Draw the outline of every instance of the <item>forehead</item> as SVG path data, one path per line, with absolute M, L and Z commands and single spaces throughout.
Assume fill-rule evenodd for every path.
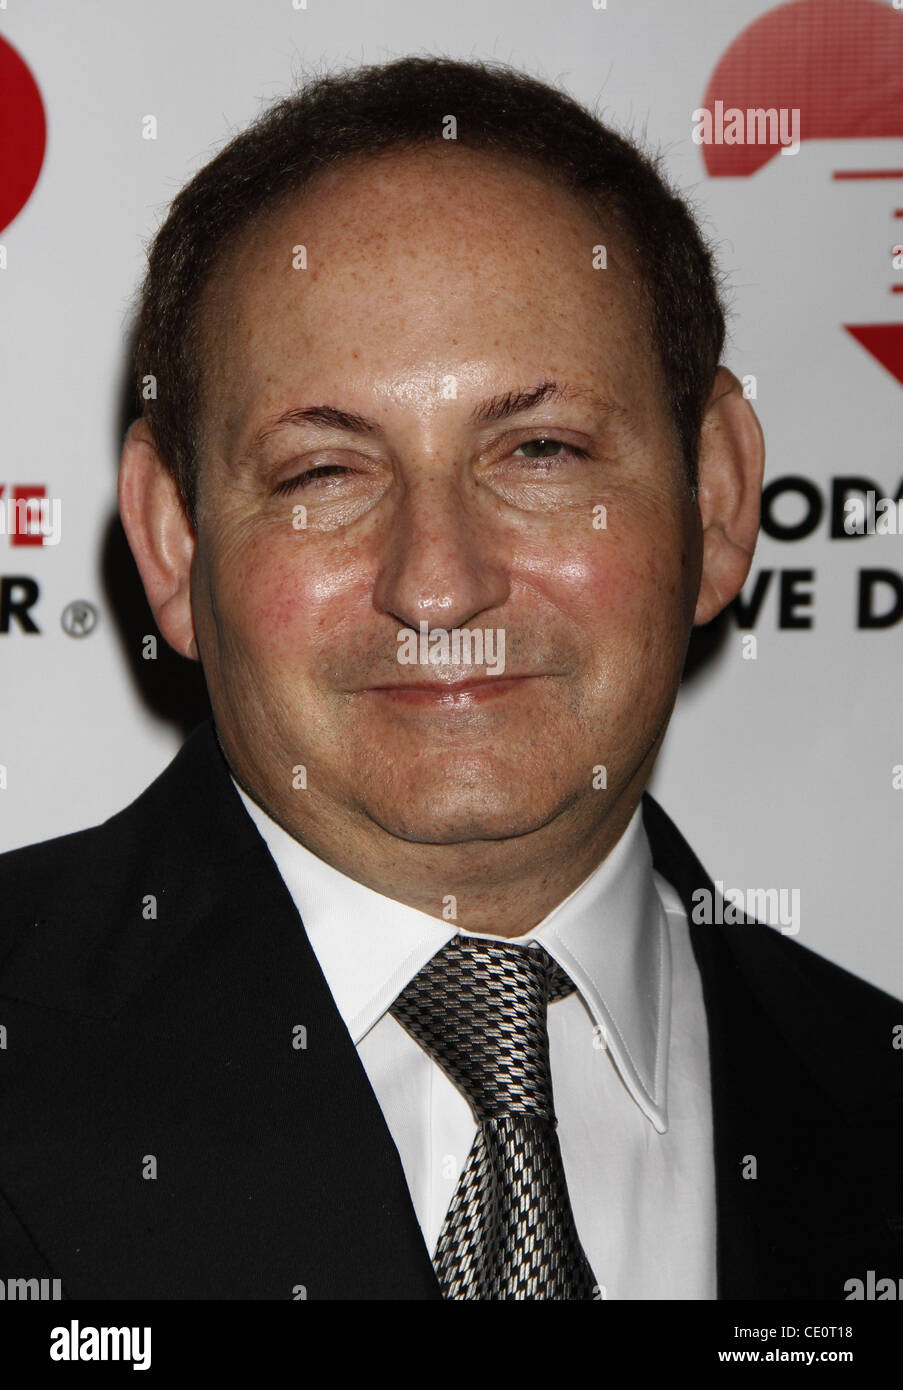
M 251 415 L 305 385 L 361 382 L 370 390 L 397 392 L 430 376 L 485 377 L 488 367 L 522 373 L 580 367 L 585 378 L 644 375 L 653 370 L 645 330 L 645 300 L 637 270 L 612 219 L 599 215 L 531 164 L 446 144 L 344 164 L 319 176 L 305 190 L 258 218 L 223 256 L 202 300 L 205 401 L 230 433 L 241 428 Z

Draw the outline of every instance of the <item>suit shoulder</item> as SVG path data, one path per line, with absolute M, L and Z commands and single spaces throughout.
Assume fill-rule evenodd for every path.
M 26 906 L 26 916 L 44 905 L 70 903 L 83 885 L 100 894 L 103 884 L 113 881 L 119 872 L 155 855 L 178 834 L 179 811 L 185 799 L 185 785 L 192 780 L 192 773 L 210 763 L 216 736 L 202 724 L 165 769 L 126 806 L 99 824 L 0 854 L 0 887 L 7 910 Z
M 104 832 L 108 822 L 96 825 L 0 853 L 0 883 L 6 904 L 19 888 L 31 898 L 37 893 L 65 889 L 65 882 L 60 882 L 59 875 L 63 875 L 66 881 L 80 873 L 90 872 L 91 861 L 104 854 Z
M 60 920 L 69 916 L 71 903 L 81 900 L 92 890 L 99 904 L 106 875 L 112 858 L 115 835 L 109 833 L 106 823 L 25 846 L 0 855 L 0 901 L 4 902 L 0 926 L 0 950 L 24 930 L 50 920 Z
M 7 908 L 26 905 L 26 916 L 38 908 L 71 901 L 82 885 L 90 885 L 96 893 L 115 871 L 117 864 L 130 857 L 130 850 L 146 838 L 146 826 L 156 818 L 159 824 L 162 806 L 153 807 L 153 803 L 160 800 L 160 785 L 166 776 L 165 771 L 126 806 L 98 824 L 0 854 L 0 891 Z
M 807 1064 L 831 1101 L 863 1113 L 873 1107 L 878 1114 L 890 1113 L 886 1107 L 892 1102 L 894 1114 L 903 1100 L 903 1075 L 900 1070 L 900 1029 L 903 1024 L 903 1001 L 771 927 L 748 921 L 728 927 L 695 930 L 723 932 L 733 970 L 721 973 L 718 980 L 730 1007 L 740 1005 L 751 990 L 771 1028 Z
M 788 966 L 807 989 L 818 992 L 824 999 L 864 1013 L 871 1009 L 901 1013 L 903 1000 L 847 969 L 833 962 L 812 948 L 804 945 L 791 936 L 782 934 L 775 928 L 757 926 L 753 929 L 759 933 L 766 932 L 774 944 L 771 948 L 782 955 Z
M 0 854 L 0 992 L 23 987 L 24 977 L 61 977 L 81 960 L 109 954 L 115 940 L 129 934 L 129 927 L 141 918 L 147 895 L 171 902 L 187 896 L 185 889 L 195 875 L 193 844 L 212 818 L 219 773 L 213 730 L 204 732 L 202 726 L 158 777 L 128 805 L 101 824 Z
M 66 998 L 67 989 L 76 994 L 75 979 L 81 973 L 83 960 L 95 954 L 107 924 L 115 920 L 110 901 L 116 894 L 109 867 L 116 861 L 115 836 L 103 824 L 10 851 L 0 856 L 0 898 L 4 905 L 0 918 L 0 996 L 18 998 L 44 998 L 54 1006 Z

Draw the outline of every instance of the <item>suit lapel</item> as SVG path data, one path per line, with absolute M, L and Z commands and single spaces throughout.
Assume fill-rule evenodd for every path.
M 174 1068 L 182 1056 L 198 1058 L 197 1077 L 190 1090 L 209 1112 L 199 1131 L 215 1134 L 223 1122 L 238 1144 L 232 1153 L 223 1145 L 219 1208 L 238 1213 L 243 1237 L 229 1246 L 247 1258 L 254 1252 L 271 1290 L 304 1287 L 309 1298 L 439 1298 L 438 1285 L 411 1202 L 400 1159 L 368 1079 L 338 1011 L 289 894 L 231 785 L 225 763 L 209 732 L 199 748 L 198 788 L 210 779 L 218 823 L 207 840 L 214 854 L 219 904 L 194 934 L 194 948 L 162 982 L 161 1012 L 168 1020 Z M 193 1001 L 201 987 L 210 1013 L 202 1022 Z

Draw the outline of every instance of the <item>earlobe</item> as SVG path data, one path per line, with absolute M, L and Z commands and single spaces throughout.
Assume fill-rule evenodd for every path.
M 701 578 L 694 620 L 695 626 L 709 622 L 738 595 L 749 573 L 759 528 L 761 494 L 765 454 L 763 431 L 751 403 L 744 397 L 740 381 L 724 366 L 718 368 L 703 420 L 700 439 L 698 478 L 698 504 L 702 523 L 704 547 Z
M 185 510 L 176 482 L 157 450 L 152 430 L 145 419 L 138 419 L 129 427 L 123 445 L 120 463 L 118 493 L 121 519 L 155 619 L 166 641 L 184 657 L 197 660 L 198 652 L 191 607 L 190 580 L 195 548 L 194 528 Z

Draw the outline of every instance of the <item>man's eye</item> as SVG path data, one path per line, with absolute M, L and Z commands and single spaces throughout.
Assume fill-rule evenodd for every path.
M 536 449 L 547 451 L 536 454 L 526 454 L 527 460 L 540 464 L 548 464 L 574 457 L 582 458 L 587 456 L 587 451 L 553 438 L 545 437 L 540 437 L 527 441 L 516 447 L 515 456 L 518 450 L 529 450 Z
M 343 474 L 350 471 L 346 466 L 334 464 L 316 466 L 278 484 L 274 489 L 275 494 L 284 495 L 305 487 L 315 481 Z

